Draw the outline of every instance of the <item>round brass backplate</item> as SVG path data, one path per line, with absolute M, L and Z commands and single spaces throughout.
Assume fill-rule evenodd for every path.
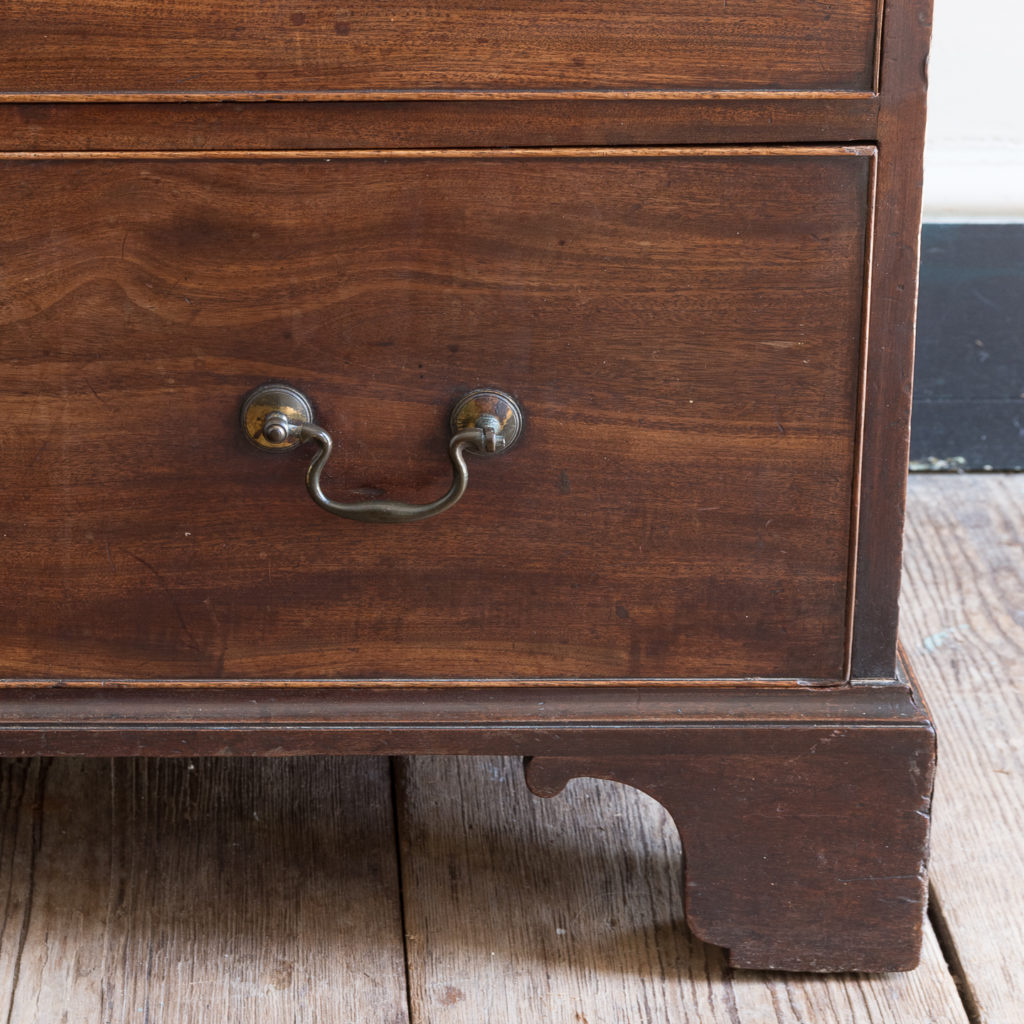
M 245 397 L 241 410 L 241 427 L 248 440 L 259 448 L 270 451 L 287 451 L 302 443 L 300 438 L 290 437 L 280 442 L 273 442 L 264 435 L 264 426 L 267 414 L 278 413 L 286 417 L 290 424 L 297 426 L 310 425 L 313 421 L 312 405 L 302 393 L 287 385 L 273 383 L 259 386 Z
M 508 450 L 516 441 L 521 433 L 523 421 L 522 411 L 514 399 L 506 393 L 492 389 L 477 389 L 462 396 L 453 409 L 450 419 L 450 427 L 453 434 L 478 426 L 478 421 L 483 417 L 494 417 L 498 423 L 496 433 L 505 442 L 494 452 L 478 452 L 478 454 L 498 454 Z

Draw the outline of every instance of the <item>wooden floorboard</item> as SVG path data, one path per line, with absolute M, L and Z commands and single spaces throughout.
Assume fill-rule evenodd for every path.
M 911 481 L 905 566 L 902 634 L 939 729 L 939 770 L 936 793 L 931 874 L 936 914 L 942 915 L 963 974 L 968 1006 L 981 1024 L 1019 1024 L 1024 1018 L 1024 495 L 1024 475 L 915 476 Z
M 819 976 L 730 971 L 721 952 L 692 938 L 681 919 L 681 846 L 674 826 L 659 804 L 630 788 L 597 780 L 574 780 L 563 796 L 543 801 L 527 792 L 517 759 L 414 758 L 400 764 L 397 789 L 412 1021 L 416 1024 L 537 1024 L 867 1024 L 961 1024 L 967 1019 L 932 932 L 927 935 L 924 962 L 916 972 L 883 976 Z
M 333 1024 L 397 1024 L 408 1020 L 389 765 L 381 758 L 332 759 L 118 760 L 0 760 L 0 1020 L 10 1024 L 202 1024 L 329 1022 Z

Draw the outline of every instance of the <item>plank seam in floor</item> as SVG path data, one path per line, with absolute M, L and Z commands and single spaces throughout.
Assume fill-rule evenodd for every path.
M 942 911 L 941 901 L 934 887 L 929 885 L 928 919 L 933 929 L 942 955 L 945 960 L 970 1024 L 983 1024 L 983 1016 L 972 988 L 961 958 L 950 926 Z
M 410 964 L 403 867 L 402 843 L 400 830 L 398 781 L 396 772 L 397 758 L 393 756 L 388 758 L 388 762 L 393 830 L 396 858 L 396 875 L 397 897 L 402 947 L 402 959 L 404 971 L 405 999 L 407 1021 L 412 1024 L 414 1020 L 410 971 Z
M 23 958 L 31 922 L 35 889 L 36 865 L 38 852 L 41 847 L 42 829 L 42 819 L 44 808 L 44 793 L 49 763 L 48 759 L 40 759 L 36 788 L 36 798 L 33 809 L 30 836 L 28 875 L 28 886 L 19 934 L 17 951 L 12 971 L 11 993 L 5 1024 L 12 1024 L 20 977 Z M 25 790 L 27 789 L 30 772 L 26 772 Z

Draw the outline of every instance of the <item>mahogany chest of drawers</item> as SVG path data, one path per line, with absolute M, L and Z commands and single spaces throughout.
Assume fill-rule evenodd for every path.
M 4 584 L 0 660 L 0 754 L 520 753 L 535 792 L 550 795 L 576 774 L 616 779 L 642 788 L 670 808 L 684 837 L 689 925 L 743 966 L 820 970 L 910 968 L 919 948 L 934 740 L 931 724 L 897 659 L 896 624 L 915 295 L 927 0 L 703 0 L 402 4 L 205 0 L 11 0 L 0 15 L 0 342 L 7 420 L 0 460 Z

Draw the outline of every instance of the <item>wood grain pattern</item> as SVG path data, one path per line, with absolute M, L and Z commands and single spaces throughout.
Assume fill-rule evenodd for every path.
M 423 721 L 452 701 L 416 708 L 413 686 L 382 694 L 395 714 L 360 724 L 315 711 L 315 679 L 571 679 L 577 698 L 586 679 L 775 676 L 837 682 L 847 673 L 891 679 L 913 310 L 927 2 L 888 2 L 880 52 L 876 1 L 738 0 L 712 8 L 697 0 L 480 6 L 473 0 L 417 9 L 286 2 L 12 0 L 0 16 L 0 97 L 18 125 L 6 145 L 93 149 L 128 139 L 155 99 L 343 99 L 357 106 L 292 103 L 309 135 L 267 103 L 200 113 L 167 105 L 122 155 L 14 154 L 0 165 L 5 204 L 0 352 L 18 422 L 0 450 L 3 493 L 4 639 L 0 672 L 38 680 L 139 678 L 155 685 L 99 698 L 84 686 L 68 704 L 92 722 L 16 720 L 7 740 L 91 748 L 283 752 L 352 749 L 562 749 L 533 767 L 544 791 L 580 769 L 640 783 L 697 826 L 690 914 L 741 963 L 826 968 L 908 966 L 919 907 L 930 732 L 917 708 L 891 729 L 855 722 L 852 689 L 842 727 L 803 721 L 603 722 L 490 712 L 496 689 L 466 690 L 468 721 Z M 10 869 L 49 879 L 0 924 L 15 940 L 9 1019 L 54 1016 L 65 993 L 101 1015 L 169 1004 L 173 1019 L 203 1019 L 191 996 L 177 1003 L 163 946 L 144 945 L 159 930 L 110 881 L 128 870 L 159 890 L 171 932 L 186 931 L 183 991 L 205 983 L 194 963 L 224 945 L 191 936 L 254 912 L 242 881 L 225 911 L 189 837 L 167 840 L 146 799 L 131 803 L 132 853 L 82 859 L 84 886 L 70 887 L 41 810 L 50 791 L 43 763 L 7 792 L 35 792 L 32 812 L 16 797 Z M 280 377 L 307 389 L 344 451 L 328 493 L 425 500 L 443 487 L 444 412 L 460 391 L 483 383 L 511 389 L 527 407 L 527 435 L 516 456 L 479 469 L 459 514 L 381 542 L 379 530 L 330 521 L 301 492 L 302 460 L 262 460 L 235 432 L 237 401 L 253 384 Z M 146 695 L 192 697 L 159 680 L 303 680 L 295 699 L 269 693 L 229 721 L 247 692 L 209 687 L 177 716 Z M 878 139 L 882 161 L 869 149 L 640 151 L 650 141 L 808 142 Z M 402 146 L 505 145 L 609 144 L 633 150 L 400 154 Z M 236 835 L 231 817 L 200 814 L 183 768 L 167 768 L 188 820 L 225 841 Z M 638 97 L 693 100 L 632 121 L 629 106 L 590 106 L 572 130 L 563 106 Z M 420 1005 L 460 1007 L 468 988 L 421 971 Z M 45 914 L 64 914 L 69 898 L 89 905 L 58 937 L 57 967 L 47 976 Z M 252 947 L 247 989 L 289 981 L 287 968 L 262 961 L 265 944 Z M 630 989 L 625 1020 L 676 1001 L 659 974 L 660 991 Z M 332 153 L 217 153 L 216 145 L 311 147 L 344 130 Z M 119 809 L 116 784 L 99 814 L 75 818 L 86 850 Z M 144 946 L 147 970 L 110 987 L 104 963 L 133 960 Z M 111 918 L 113 906 L 128 921 L 103 930 L 101 959 L 79 923 Z M 59 686 L 3 690 L 21 713 Z M 838 883 L 852 887 L 852 905 L 814 914 Z M 317 887 L 295 870 L 259 877 L 260 884 Z M 260 848 L 239 840 L 246 856 L 222 858 L 234 878 Z M 294 798 L 281 798 L 278 834 L 295 828 Z M 434 97 L 466 104 L 435 107 L 419 127 L 417 103 Z M 358 838 L 381 836 L 379 798 Z M 721 1003 L 736 1024 L 743 997 L 734 985 Z M 88 101 L 76 127 L 56 100 Z M 361 1015 L 351 1004 L 315 1007 L 318 1016 Z M 375 980 L 389 969 L 386 950 L 366 968 Z M 766 1019 L 779 988 L 750 1017 Z M 661 765 L 656 744 L 679 745 Z
M 1024 815 L 1024 698 L 1020 681 L 1024 680 L 1024 476 L 916 476 L 910 486 L 903 608 L 903 637 L 917 664 L 940 733 L 940 770 L 937 784 L 932 875 L 937 908 L 949 932 L 977 1024 L 1008 1024 L 1019 1019 L 1024 989 L 1019 963 L 1024 941 L 1024 858 L 1020 842 L 1020 823 Z
M 485 5 L 474 0 L 449 0 L 444 4 L 378 5 L 359 0 L 344 8 L 324 0 L 270 0 L 241 7 L 230 0 L 101 0 L 6 0 L 0 26 L 0 93 L 187 97 L 199 95 L 255 96 L 407 90 L 413 91 L 732 88 L 866 90 L 873 88 L 878 13 L 876 0 L 851 0 L 829 7 L 803 0 L 735 0 L 712 7 L 698 0 L 604 0 L 583 5 L 566 0 Z
M 248 103 L 0 103 L 0 151 L 288 150 L 301 149 L 549 146 L 653 146 L 686 144 L 855 142 L 876 137 L 879 97 L 772 95 L 691 97 L 684 100 L 631 100 L 593 99 L 358 102 Z
M 395 1024 L 408 1021 L 388 765 L 384 759 L 171 761 L 43 760 L 0 762 L 0 893 L 0 1012 L 10 1024 L 73 1021 L 77 1024 L 205 1024 L 213 1020 L 257 1020 L 269 1024 L 306 1020 Z
M 550 151 L 384 156 L 378 154 L 5 160 L 0 167 L 11 211 L 3 230 L 2 360 L 22 424 L 2 449 L 4 518 L 3 675 L 33 678 L 483 678 L 764 677 L 839 679 L 843 674 L 853 469 L 871 150 Z M 402 500 L 427 501 L 447 488 L 446 412 L 459 393 L 481 385 L 501 386 L 519 398 L 528 417 L 524 440 L 505 458 L 472 465 L 469 495 L 450 513 L 410 528 L 336 521 L 311 503 L 301 481 L 309 455 L 269 456 L 249 447 L 235 424 L 239 402 L 252 386 L 275 377 L 305 388 L 344 452 L 326 472 L 327 493 L 343 501 L 383 493 Z
M 641 1021 L 698 1024 L 964 1024 L 966 1018 L 933 936 L 928 934 L 921 968 L 901 975 L 816 977 L 730 970 L 718 949 L 703 945 L 685 930 L 680 913 L 682 868 L 678 835 L 665 811 L 654 802 L 616 783 L 580 779 L 560 798 L 538 801 L 526 792 L 518 762 L 508 759 L 414 758 L 399 773 L 399 814 L 409 947 L 410 991 L 414 1017 L 437 1024 L 475 1024 L 484 1019 L 530 1024 L 538 1019 L 595 1024 Z

